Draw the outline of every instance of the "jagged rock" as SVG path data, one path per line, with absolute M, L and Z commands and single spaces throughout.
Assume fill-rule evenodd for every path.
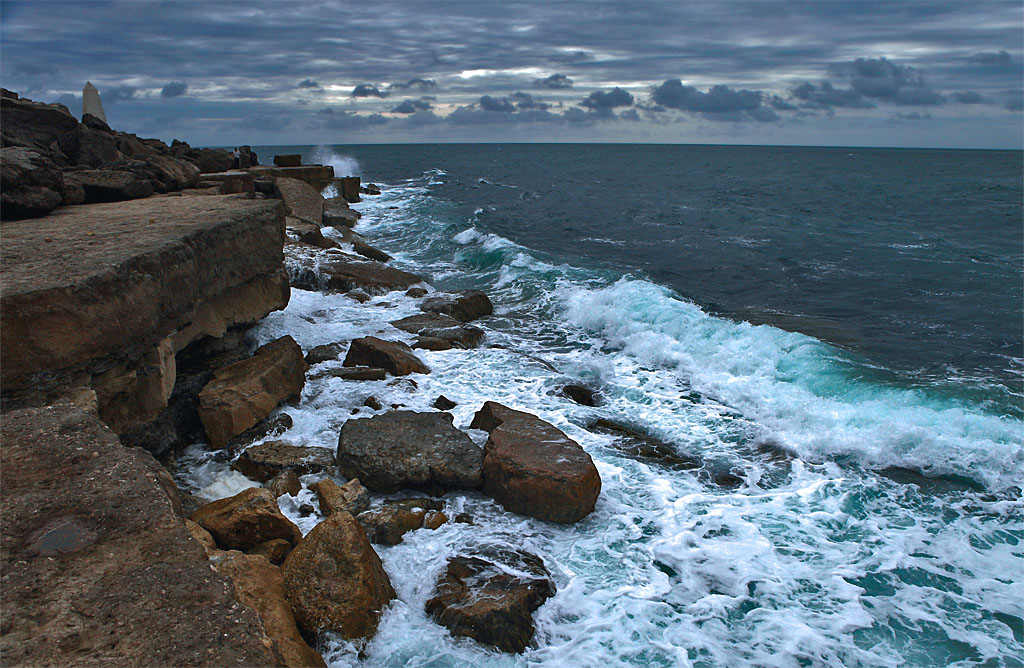
M 371 183 L 361 188 L 361 192 L 373 196 L 380 195 L 381 191 L 377 185 Z
M 305 355 L 306 362 L 311 366 L 328 361 L 333 361 L 339 359 L 346 346 L 345 342 L 335 342 L 328 344 L 320 345 L 313 348 Z
M 590 456 L 578 444 L 552 425 L 531 414 L 513 410 L 495 402 L 486 402 L 474 417 L 470 427 L 490 432 L 484 449 L 483 490 L 509 511 L 559 523 L 574 523 L 592 512 L 601 489 L 601 480 Z
M 343 199 L 350 203 L 356 203 L 361 201 L 360 194 L 360 177 L 350 176 L 346 176 L 335 180 L 336 187 Z
M 423 297 L 428 294 L 427 290 L 421 287 L 414 287 L 408 289 L 405 294 L 412 298 L 419 298 Z
M 321 510 L 325 516 L 343 511 L 356 516 L 369 506 L 369 494 L 357 478 L 355 478 L 340 487 L 330 479 L 324 479 L 313 484 L 309 487 L 317 496 Z
M 445 340 L 455 346 L 466 348 L 476 347 L 483 341 L 485 334 L 483 330 L 448 316 L 436 313 L 424 313 L 392 321 L 391 325 L 399 329 L 419 336 Z
M 101 419 L 120 434 L 153 420 L 163 410 L 176 384 L 176 354 L 201 337 L 223 337 L 230 327 L 253 322 L 288 303 L 289 288 L 281 267 L 284 232 L 280 203 L 188 195 L 79 207 L 61 207 L 45 217 L 30 221 L 5 221 L 0 252 L 0 312 L 0 388 L 6 408 L 35 404 L 79 387 L 96 390 Z
M 148 179 L 140 178 L 132 172 L 116 170 L 93 170 L 72 171 L 65 172 L 64 179 L 67 188 L 82 190 L 84 200 L 87 204 L 122 201 L 142 198 L 151 195 L 154 191 L 151 183 Z
M 0 150 L 0 216 L 5 220 L 13 220 L 43 216 L 59 206 L 63 200 L 64 184 L 63 174 L 51 160 L 37 150 L 23 147 L 5 147 Z
M 246 449 L 232 465 L 234 469 L 255 480 L 262 482 L 268 481 L 285 471 L 293 471 L 299 475 L 314 473 L 332 473 L 334 466 L 334 453 L 328 448 L 296 446 L 282 441 L 269 441 Z
M 338 243 L 330 239 L 325 238 L 322 233 L 319 225 L 300 218 L 287 217 L 286 222 L 288 232 L 297 237 L 300 242 L 323 249 L 334 248 L 339 248 Z
M 361 290 L 354 290 L 346 293 L 346 297 L 350 298 L 359 303 L 365 303 L 370 301 L 371 297 L 367 294 Z
M 419 308 L 425 312 L 438 313 L 446 315 L 463 322 L 468 322 L 483 316 L 493 314 L 493 306 L 486 294 L 476 289 L 455 294 L 441 294 L 424 299 Z
M 305 381 L 305 373 L 308 369 L 299 346 L 290 336 L 284 336 L 259 348 L 253 357 L 221 368 L 214 372 L 214 377 L 199 394 L 199 413 L 210 442 L 215 447 L 223 447 L 231 437 L 236 436 L 263 419 L 281 402 L 300 395 Z
M 173 155 L 178 158 L 189 161 L 196 165 L 203 176 L 231 170 L 233 161 L 231 153 L 226 149 L 192 148 L 188 143 L 177 140 L 173 140 L 170 147 Z
M 590 425 L 588 429 L 617 437 L 612 446 L 625 455 L 646 462 L 655 463 L 668 468 L 680 471 L 687 471 L 702 468 L 702 462 L 698 459 L 680 452 L 670 444 L 656 439 L 636 429 L 601 417 Z
M 266 541 L 281 538 L 294 545 L 303 537 L 298 528 L 280 512 L 275 497 L 265 488 L 249 488 L 234 496 L 209 503 L 192 513 L 191 519 L 211 533 L 219 546 L 225 549 L 249 550 Z
M 301 154 L 279 154 L 274 156 L 273 161 L 273 165 L 280 167 L 297 167 L 301 166 Z
M 292 286 L 306 290 L 347 292 L 358 288 L 369 294 L 381 294 L 400 289 L 422 282 L 422 278 L 414 274 L 393 268 L 381 263 L 333 249 L 325 251 L 296 243 L 285 243 L 286 266 Z
M 445 504 L 443 500 L 426 497 L 413 497 L 415 498 L 390 499 L 386 501 L 386 505 L 406 509 L 421 509 L 429 511 L 439 511 L 443 509 Z
M 0 137 L 3 146 L 21 146 L 37 149 L 60 166 L 69 166 L 73 164 L 60 150 L 58 140 L 66 134 L 76 132 L 79 124 L 78 120 L 63 105 L 41 103 L 22 98 L 3 96 L 0 100 L 0 115 L 3 119 Z
M 232 552 L 214 562 L 217 572 L 232 580 L 236 599 L 242 604 L 255 611 L 263 622 L 268 636 L 274 640 L 288 668 L 327 667 L 322 657 L 306 643 L 297 627 L 295 618 L 287 598 L 284 579 L 279 568 L 262 556 Z
M 421 349 L 433 351 L 440 351 L 449 350 L 455 348 L 452 342 L 441 338 L 426 336 L 420 336 L 413 343 L 412 348 L 417 349 Z
M 449 521 L 446 514 L 440 511 L 430 511 L 425 514 L 423 525 L 426 529 L 435 530 Z
M 344 199 L 339 197 L 325 200 L 322 217 L 322 223 L 328 226 L 350 228 L 354 227 L 360 218 L 360 213 L 350 208 L 348 204 Z
M 452 414 L 440 412 L 419 413 L 410 411 L 392 411 L 383 415 L 348 420 L 340 431 L 337 458 L 340 473 L 350 478 L 357 477 L 370 489 L 391 493 L 402 488 L 420 488 L 432 493 L 450 489 L 472 489 L 480 486 L 483 452 L 465 433 L 454 428 Z
M 318 225 L 322 223 L 322 219 L 324 207 L 324 198 L 314 187 L 305 182 L 290 178 L 278 178 L 274 180 L 275 196 L 284 201 L 287 215 L 309 221 Z
M 343 380 L 368 381 L 385 380 L 387 372 L 383 369 L 363 366 L 335 368 L 322 369 L 308 376 L 310 380 L 316 380 L 327 377 L 339 378 Z
M 592 407 L 600 405 L 599 397 L 595 391 L 582 385 L 574 384 L 568 384 L 562 388 L 561 394 L 579 404 Z
M 242 193 L 253 197 L 255 193 L 254 181 L 250 173 L 241 171 L 223 171 L 218 173 L 204 173 L 200 175 L 199 186 L 216 186 L 221 194 L 231 194 Z
M 209 553 L 218 549 L 215 541 L 212 535 L 198 524 L 190 519 L 185 519 L 185 525 L 189 532 L 203 547 Z
M 382 410 L 382 406 L 379 400 L 375 396 L 370 396 L 365 400 L 363 405 L 372 409 L 376 411 Z
M 107 131 L 98 130 L 80 123 L 74 130 L 63 135 L 57 140 L 61 150 L 70 160 L 73 165 L 85 166 L 96 169 L 119 161 L 124 157 L 118 149 L 118 144 L 107 127 Z
M 225 447 L 228 451 L 236 452 L 243 449 L 258 440 L 271 436 L 277 436 L 285 432 L 293 426 L 293 421 L 290 415 L 283 412 L 273 417 L 265 419 L 229 440 Z M 198 395 L 196 405 L 198 407 Z
M 529 644 L 534 634 L 532 614 L 548 598 L 555 594 L 555 586 L 541 559 L 533 554 L 508 548 L 497 548 L 469 556 L 459 556 L 449 559 L 446 571 L 438 581 L 437 594 L 426 603 L 426 612 L 457 636 L 466 636 L 506 652 L 523 652 Z
M 273 494 L 275 498 L 287 494 L 294 496 L 298 495 L 301 490 L 301 483 L 295 470 L 288 469 L 279 473 L 263 486 Z
M 309 634 L 325 630 L 334 631 L 346 638 L 368 637 L 375 633 L 384 608 L 396 595 L 379 558 L 371 546 L 361 525 L 348 512 L 337 512 L 318 524 L 291 552 L 282 566 L 289 599 L 300 627 Z
M 371 543 L 393 546 L 402 543 L 404 533 L 422 528 L 425 515 L 424 510 L 403 508 L 396 506 L 386 505 L 379 508 L 366 511 L 358 515 L 356 519 L 364 528 Z
M 0 416 L 3 464 L 0 468 L 0 514 L 4 525 L 0 541 L 0 616 L 3 620 L 0 648 L 4 666 L 90 666 L 195 665 L 197 656 L 210 665 L 281 665 L 280 657 L 266 644 L 263 625 L 254 613 L 237 605 L 229 581 L 211 570 L 205 551 L 178 517 L 160 475 L 162 468 L 144 449 L 122 447 L 114 433 L 93 416 L 70 404 L 63 403 L 22 410 L 5 410 Z
M 376 337 L 363 337 L 352 341 L 343 363 L 347 367 L 358 367 L 363 366 L 383 369 L 395 376 L 407 375 L 413 373 L 430 373 L 430 369 L 412 353 L 410 348 L 402 342 L 382 340 Z
M 443 411 L 447 411 L 458 406 L 456 402 L 452 401 L 443 395 L 440 395 L 433 404 L 433 407 L 437 408 Z
M 292 548 L 292 544 L 284 539 L 273 539 L 260 544 L 249 550 L 247 554 L 256 555 L 263 557 L 271 563 L 276 564 L 282 563 Z

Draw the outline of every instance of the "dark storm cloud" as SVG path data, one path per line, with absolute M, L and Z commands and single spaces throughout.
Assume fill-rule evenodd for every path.
M 914 121 L 931 120 L 932 116 L 928 113 L 914 112 L 908 113 L 898 113 L 894 116 L 898 119 Z
M 535 79 L 534 84 L 539 87 L 550 89 L 565 89 L 573 87 L 573 80 L 565 75 L 559 73 L 555 73 L 545 78 Z
M 432 79 L 415 78 L 403 83 L 399 82 L 393 83 L 388 86 L 388 90 L 407 90 L 411 88 L 415 88 L 423 91 L 432 90 L 437 88 L 437 82 Z
M 822 108 L 839 107 L 865 109 L 875 108 L 875 104 L 865 99 L 861 92 L 851 89 L 837 89 L 829 81 L 823 81 L 818 84 L 805 82 L 791 90 L 791 94 L 795 99 L 803 101 L 803 108 Z
M 488 95 L 480 97 L 477 103 L 481 109 L 487 112 L 494 112 L 507 113 L 515 111 L 515 107 L 508 97 L 494 98 Z
M 954 92 L 950 94 L 953 100 L 961 104 L 983 104 L 988 101 L 985 97 L 974 91 L 965 91 L 963 92 Z
M 432 103 L 433 98 L 424 97 L 419 99 L 407 99 L 389 110 L 391 113 L 406 114 L 413 114 L 419 111 L 426 111 L 432 109 Z
M 1024 91 L 1008 91 L 1005 99 L 1003 105 L 1006 110 L 1017 112 L 1024 111 Z
M 366 116 L 346 111 L 337 111 L 332 108 L 328 107 L 319 111 L 314 122 L 315 127 L 339 130 L 358 130 L 373 126 L 381 126 L 389 122 L 387 118 L 379 114 L 374 114 Z
M 552 105 L 541 101 L 530 94 L 521 91 L 517 91 L 510 98 L 515 104 L 516 108 L 520 110 L 533 109 L 549 109 Z
M 549 56 L 548 60 L 554 63 L 565 63 L 567 64 L 582 63 L 593 60 L 595 58 L 592 54 L 582 50 L 578 50 L 570 53 L 562 53 Z
M 609 110 L 616 107 L 625 106 L 631 106 L 634 102 L 634 97 L 627 91 L 619 87 L 615 87 L 610 91 L 594 91 L 578 104 L 593 110 Z
M 186 82 L 178 81 L 172 81 L 162 87 L 160 94 L 162 97 L 169 98 L 179 97 L 186 94 L 188 90 L 188 86 Z
M 858 58 L 851 63 L 837 66 L 833 68 L 837 73 L 849 75 L 852 88 L 866 97 L 884 100 L 903 105 L 939 105 L 946 101 L 942 95 L 930 89 L 925 81 L 923 73 L 912 67 L 894 63 L 886 58 Z
M 724 85 L 714 85 L 707 94 L 692 86 L 685 86 L 677 79 L 665 81 L 653 91 L 652 98 L 656 103 L 669 108 L 686 111 L 695 111 L 716 113 L 756 109 L 761 105 L 762 93 L 749 90 L 734 90 Z
M 995 65 L 1004 66 L 1012 64 L 1012 59 L 1009 53 L 1004 50 L 997 52 L 984 52 L 978 53 L 968 59 L 970 62 L 984 65 Z
M 312 89 L 321 88 L 318 82 L 310 78 L 306 78 L 298 83 L 297 87 L 301 88 Z
M 105 105 L 112 106 L 117 103 L 134 99 L 138 90 L 136 86 L 123 85 L 107 88 L 100 90 L 102 100 Z
M 369 97 L 384 98 L 390 95 L 385 91 L 381 91 L 375 86 L 368 84 L 359 84 L 354 87 L 351 93 L 351 97 Z

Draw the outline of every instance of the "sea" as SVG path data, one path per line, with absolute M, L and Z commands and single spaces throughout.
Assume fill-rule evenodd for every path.
M 1024 220 L 1021 152 L 847 148 L 586 144 L 255 146 L 264 163 L 279 153 L 294 153 L 381 186 L 382 195 L 364 197 L 357 232 L 393 256 L 392 265 L 420 274 L 437 290 L 484 289 L 496 313 L 475 323 L 487 332 L 482 348 L 417 353 L 434 371 L 408 382 L 308 381 L 299 404 L 286 407 L 294 426 L 280 438 L 308 446 L 336 447 L 339 427 L 350 417 L 372 415 L 364 399 L 426 411 L 440 394 L 456 402 L 455 425 L 467 430 L 475 412 L 488 399 L 539 415 L 580 443 L 595 460 L 604 485 L 594 513 L 575 525 L 558 525 L 511 514 L 481 494 L 448 494 L 447 515 L 469 512 L 477 522 L 411 532 L 399 546 L 376 548 L 398 594 L 373 638 L 362 644 L 325 636 L 320 647 L 330 666 L 536 666 L 797 667 L 1024 666 Z M 522 655 L 502 654 L 448 633 L 423 611 L 448 557 L 491 544 L 510 544 L 541 556 L 559 591 L 535 612 L 535 641 Z M 412 340 L 386 323 L 418 312 L 416 300 L 397 292 L 360 304 L 342 295 L 293 290 L 288 308 L 270 315 L 251 332 L 253 346 L 289 333 L 305 348 L 366 335 Z M 186 453 L 183 483 L 207 499 L 221 498 L 253 484 L 199 445 Z M 313 496 L 281 497 L 282 509 L 306 532 L 322 518 L 298 512 Z M 583 406 L 561 394 L 567 382 L 596 390 L 601 405 Z M 481 445 L 487 434 L 468 430 Z

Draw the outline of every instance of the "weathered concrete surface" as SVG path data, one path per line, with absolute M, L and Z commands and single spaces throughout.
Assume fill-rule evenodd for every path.
M 144 450 L 123 447 L 112 432 L 94 418 L 65 402 L 57 405 L 4 413 L 0 420 L 3 448 L 0 452 L 0 514 L 4 519 L 0 538 L 0 618 L 0 651 L 5 666 L 259 666 L 284 665 L 255 612 L 235 602 L 231 583 L 211 569 L 202 545 L 192 538 L 168 492 L 175 490 L 165 470 Z
M 239 199 L 235 196 L 178 196 L 60 209 L 41 219 L 0 223 L 0 339 L 0 382 L 6 407 L 17 407 L 57 396 L 72 387 L 95 390 L 101 418 L 118 432 L 152 419 L 164 406 L 174 383 L 174 353 L 204 335 L 221 336 L 232 325 L 252 322 L 287 304 L 290 289 L 283 268 L 284 217 L 280 202 Z

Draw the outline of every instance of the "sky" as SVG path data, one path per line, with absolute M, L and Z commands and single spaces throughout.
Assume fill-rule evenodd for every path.
M 60 102 L 80 116 L 82 87 L 88 79 L 99 89 L 110 126 L 144 136 L 185 140 L 195 146 L 445 142 L 608 142 L 1004 148 L 1024 148 L 1024 1 L 787 2 L 776 1 L 660 2 L 500 2 L 496 1 L 423 2 L 72 2 L 0 2 L 0 85 L 36 101 Z

